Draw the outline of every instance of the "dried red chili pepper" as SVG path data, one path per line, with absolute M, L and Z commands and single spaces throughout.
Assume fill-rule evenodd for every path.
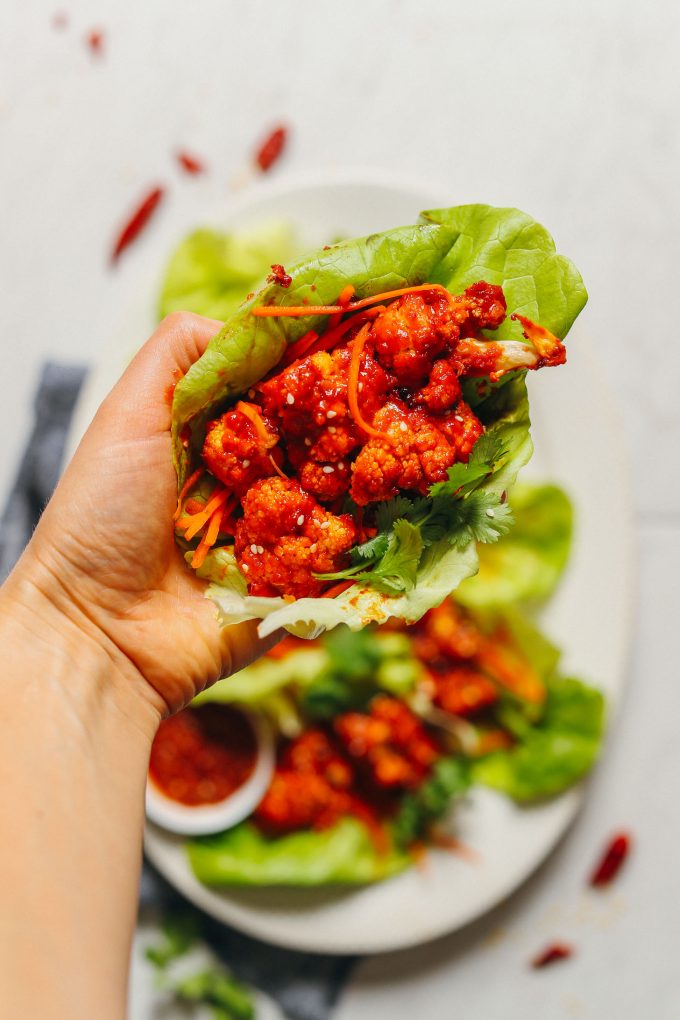
M 103 51 L 104 33 L 98 29 L 93 29 L 88 34 L 86 38 L 87 44 L 92 52 L 97 55 L 101 55 Z
M 288 129 L 280 125 L 270 133 L 258 149 L 255 158 L 255 162 L 263 172 L 268 171 L 280 157 L 286 144 L 288 136 Z
M 121 230 L 113 249 L 111 261 L 115 263 L 122 253 L 138 236 L 149 221 L 165 193 L 164 187 L 154 187 L 146 196 Z
M 540 953 L 531 960 L 531 967 L 534 969 L 541 969 L 554 963 L 570 958 L 574 953 L 573 947 L 565 943 L 556 942 L 549 945 Z
M 198 174 L 204 172 L 205 166 L 202 161 L 184 151 L 177 152 L 177 160 L 180 165 L 187 173 L 194 174 Z
M 286 273 L 285 268 L 280 264 L 271 264 L 272 273 L 267 276 L 267 282 L 277 284 L 284 288 L 289 288 L 292 282 L 292 277 Z
M 614 835 L 608 843 L 602 856 L 590 877 L 589 884 L 593 887 L 599 887 L 607 885 L 616 877 L 630 851 L 631 845 L 631 836 L 625 832 L 621 832 Z

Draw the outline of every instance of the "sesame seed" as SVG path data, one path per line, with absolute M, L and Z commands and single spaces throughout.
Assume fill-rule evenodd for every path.
M 292 393 L 288 393 L 286 399 L 288 405 L 292 405 L 295 403 L 295 399 L 293 394 Z
M 257 550 L 259 554 L 263 554 L 264 552 L 264 547 L 260 545 L 258 545 Z
M 242 572 L 246 573 L 249 572 L 249 568 L 248 564 L 242 564 L 241 567 Z
M 486 515 L 491 518 L 495 518 L 495 512 L 492 508 L 488 508 L 486 511 Z
M 313 543 L 310 547 L 310 552 L 314 553 L 316 552 L 318 547 L 317 544 L 318 543 Z
M 303 514 L 300 514 L 297 519 L 297 526 L 302 527 L 304 523 L 304 519 L 305 519 Z
M 344 462 L 340 461 L 341 462 L 338 462 L 337 466 L 339 470 L 343 470 L 345 465 L 344 466 Z
M 331 523 L 327 521 L 323 521 L 320 525 L 320 529 L 324 530 L 329 528 Z
M 363 382 L 359 382 L 358 385 L 357 390 L 358 388 L 358 392 L 362 392 L 363 390 L 364 385 Z
M 407 432 L 408 431 L 408 427 L 406 423 L 402 421 L 399 426 L 401 431 L 403 432 Z
M 247 468 L 249 467 L 251 463 L 250 459 L 244 459 L 242 463 L 243 468 Z
M 461 416 L 457 414 L 454 417 L 456 421 L 461 422 L 461 423 L 464 422 L 464 418 Z
M 332 419 L 336 417 L 337 416 L 337 412 L 333 410 L 328 410 L 326 416 L 328 419 Z
M 328 432 L 331 434 L 335 434 L 337 431 L 336 427 L 332 426 L 329 426 L 328 428 Z
M 250 546 L 250 550 L 253 554 L 257 554 L 258 550 L 258 546 L 255 544 L 251 544 Z
M 324 474 L 329 474 L 334 472 L 334 470 L 333 466 L 329 465 L 325 465 L 322 470 Z
M 312 445 L 312 441 L 307 436 L 304 440 L 304 444 L 309 447 Z

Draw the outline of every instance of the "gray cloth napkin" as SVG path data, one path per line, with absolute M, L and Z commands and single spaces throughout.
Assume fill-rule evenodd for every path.
M 149 863 L 145 861 L 141 885 L 140 914 L 154 918 L 171 912 L 192 910 L 200 920 L 201 935 L 238 978 L 261 989 L 275 999 L 291 1020 L 327 1020 L 356 958 L 299 953 L 274 947 L 220 924 L 186 904 Z M 48 362 L 43 366 L 35 398 L 35 423 L 0 522 L 0 581 L 4 580 L 24 548 L 58 480 L 73 409 L 87 372 L 85 367 Z

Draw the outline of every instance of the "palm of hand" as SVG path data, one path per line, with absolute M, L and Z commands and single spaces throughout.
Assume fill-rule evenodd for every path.
M 176 503 L 177 483 L 172 461 L 168 388 L 201 352 L 220 324 L 193 316 L 175 315 L 166 320 L 143 349 L 101 407 L 82 442 L 40 524 L 34 539 L 39 555 L 75 602 L 138 670 L 171 710 L 181 707 L 208 684 L 242 666 L 264 650 L 252 623 L 221 629 L 213 605 L 203 597 L 205 585 L 189 571 L 174 540 L 172 517 Z

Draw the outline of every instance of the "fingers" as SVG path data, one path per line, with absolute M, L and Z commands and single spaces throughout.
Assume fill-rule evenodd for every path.
M 117 439 L 124 440 L 148 437 L 169 431 L 173 388 L 192 365 L 203 353 L 212 337 L 218 333 L 223 324 L 219 321 L 183 312 L 168 315 L 137 354 L 103 404 L 96 418 L 104 420 L 107 429 L 113 429 Z
M 279 630 L 263 639 L 259 637 L 257 630 L 258 620 L 253 620 L 239 624 L 221 628 L 220 636 L 222 660 L 222 677 L 230 676 L 236 673 L 267 652 L 281 640 L 283 632 Z

